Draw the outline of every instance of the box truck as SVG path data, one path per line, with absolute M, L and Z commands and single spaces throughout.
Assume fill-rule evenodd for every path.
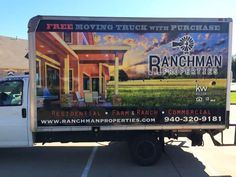
M 28 27 L 29 51 L 28 55 L 30 71 L 28 75 L 20 76 L 12 76 L 2 79 L 0 83 L 0 147 L 31 147 L 36 143 L 59 142 L 106 141 L 128 141 L 133 159 L 140 165 L 151 165 L 159 158 L 164 147 L 164 137 L 175 138 L 179 136 L 187 137 L 192 140 L 192 145 L 202 145 L 202 135 L 209 132 L 215 143 L 218 143 L 213 137 L 229 126 L 231 67 L 232 19 L 228 18 L 145 18 L 87 17 L 36 16 L 29 21 Z

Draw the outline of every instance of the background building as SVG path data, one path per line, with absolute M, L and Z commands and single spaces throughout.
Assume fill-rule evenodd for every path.
M 10 37 L 0 36 L 0 77 L 3 77 L 7 75 L 8 73 L 21 74 L 25 72 L 28 72 L 29 68 L 28 63 L 28 59 L 25 58 L 26 55 L 28 51 L 28 41 L 26 40 Z

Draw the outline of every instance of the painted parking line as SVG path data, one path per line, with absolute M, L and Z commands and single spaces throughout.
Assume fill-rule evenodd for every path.
M 98 146 L 97 146 L 95 147 L 94 147 L 90 155 L 86 165 L 82 173 L 81 177 L 87 177 L 89 172 L 92 165 L 92 163 L 93 161 L 98 148 Z

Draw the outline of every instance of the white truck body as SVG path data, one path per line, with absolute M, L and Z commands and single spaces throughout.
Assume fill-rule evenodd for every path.
M 232 35 L 232 19 L 166 19 L 144 18 L 106 18 L 84 17 L 62 17 L 38 16 L 31 19 L 29 26 L 29 47 L 30 75 L 26 76 L 8 77 L 0 82 L 11 82 L 16 81 L 23 82 L 22 90 L 20 91 L 21 101 L 18 105 L 6 105 L 2 104 L 0 107 L 0 147 L 22 147 L 31 146 L 36 142 L 47 142 L 47 137 L 51 133 L 56 136 L 48 137 L 48 141 L 80 141 L 80 139 L 64 137 L 60 139 L 60 135 L 66 135 L 66 132 L 74 132 L 73 136 L 79 134 L 88 133 L 87 141 L 96 140 L 90 137 L 90 133 L 108 133 L 111 139 L 117 139 L 113 137 L 113 133 L 121 132 L 125 135 L 128 132 L 180 132 L 180 133 L 197 131 L 212 130 L 222 131 L 228 127 L 230 102 L 230 82 Z M 117 123 L 124 121 L 120 115 L 114 119 L 110 120 L 114 123 L 109 123 L 110 119 L 104 120 L 105 124 L 99 123 L 95 124 L 91 123 L 80 124 L 81 117 L 75 115 L 77 123 L 71 124 L 72 119 L 66 119 L 58 124 L 53 124 L 41 125 L 44 118 L 48 124 L 51 119 L 43 117 L 39 118 L 40 110 L 49 109 L 52 104 L 56 106 L 47 112 L 41 113 L 46 116 L 53 115 L 60 118 L 66 113 L 65 110 L 71 112 L 70 106 L 63 108 L 61 101 L 67 94 L 70 103 L 76 104 L 72 111 L 83 109 L 86 111 L 91 110 L 95 110 L 99 107 L 97 103 L 105 105 L 101 97 L 108 99 L 107 90 L 102 87 L 108 88 L 114 85 L 102 85 L 105 79 L 112 84 L 111 76 L 107 70 L 109 63 L 118 67 L 122 62 L 120 58 L 124 57 L 124 52 L 131 50 L 136 44 L 145 47 L 145 42 L 135 43 L 135 40 L 125 41 L 127 46 L 116 46 L 116 50 L 111 44 L 105 47 L 100 45 L 95 46 L 95 44 L 109 36 L 102 35 L 106 31 L 110 32 L 110 40 L 117 40 L 112 38 L 112 35 L 120 32 L 120 35 L 130 34 L 135 35 L 140 33 L 140 38 L 145 32 L 152 36 L 153 32 L 145 31 L 149 26 L 156 24 L 155 31 L 158 35 L 163 37 L 156 40 L 153 37 L 153 48 L 146 49 L 149 58 L 154 56 L 154 60 L 148 66 L 152 65 L 152 69 L 156 69 L 154 65 L 158 63 L 161 56 L 164 58 L 164 53 L 160 56 L 154 53 L 163 45 L 171 45 L 176 42 L 179 48 L 169 50 L 174 51 L 180 49 L 181 41 L 187 38 L 197 40 L 204 37 L 202 44 L 204 50 L 201 54 L 202 57 L 204 53 L 213 56 L 212 48 L 206 47 L 211 36 L 219 36 L 223 34 L 222 40 L 215 41 L 215 46 L 222 50 L 223 54 L 219 58 L 219 68 L 216 64 L 219 73 L 224 72 L 222 76 L 215 75 L 211 77 L 207 76 L 202 77 L 212 79 L 212 85 L 193 85 L 192 89 L 198 89 L 204 91 L 204 86 L 213 89 L 215 83 L 224 82 L 223 86 L 224 102 L 219 109 L 219 113 L 214 117 L 213 113 L 217 112 L 218 107 L 214 108 L 214 104 L 211 108 L 201 106 L 187 111 L 187 107 L 179 109 L 166 108 L 158 107 L 154 123 L 147 124 L 138 122 L 132 123 Z M 77 81 L 72 83 L 69 78 L 69 70 L 73 75 L 79 74 L 79 70 L 85 70 L 82 65 L 91 64 L 91 61 L 84 61 L 82 57 L 89 58 L 90 53 L 96 55 L 96 51 L 102 49 L 108 53 L 102 57 L 113 57 L 113 51 L 115 60 L 111 59 L 108 64 L 104 63 L 97 65 L 98 76 L 93 77 L 89 74 L 83 73 L 83 81 L 79 80 L 81 76 L 72 79 Z M 54 87 L 49 85 L 53 78 L 57 73 L 59 76 L 59 96 L 60 100 L 56 99 L 50 102 L 49 107 L 47 101 L 42 107 L 41 102 L 54 97 L 42 96 L 35 90 L 43 86 Z M 83 35 L 87 35 L 84 46 L 80 44 L 75 45 L 65 42 L 65 37 L 60 37 L 61 33 L 65 34 L 67 31 L 77 35 L 77 38 L 72 38 L 78 42 Z M 81 92 L 81 100 L 86 99 L 86 90 L 95 91 L 97 87 L 99 95 L 93 97 L 93 102 L 96 106 L 90 105 L 75 98 L 75 93 Z M 115 95 L 118 95 L 118 87 L 123 86 L 116 77 L 120 69 L 115 68 L 114 75 L 114 79 Z M 102 112 L 94 112 L 94 114 L 111 114 L 118 110 L 104 106 L 101 106 Z M 199 44 L 195 43 L 181 56 L 185 56 L 201 50 L 196 48 Z M 164 37 L 171 34 L 171 28 L 179 33 L 172 41 L 165 41 Z M 129 105 L 127 111 L 128 116 L 138 115 L 140 107 L 132 107 L 133 112 L 129 112 Z M 186 115 L 176 116 L 172 120 L 171 115 L 175 115 L 174 110 L 179 111 L 186 111 Z M 119 96 L 117 100 L 112 100 L 113 106 L 119 110 L 124 108 L 118 108 L 113 105 L 120 105 Z M 54 58 L 60 57 L 66 51 L 68 52 L 64 59 L 52 60 Z M 88 80 L 95 88 L 86 88 L 85 84 Z M 36 71 L 45 61 L 49 62 L 40 71 Z M 149 116 L 153 114 L 154 108 L 147 109 Z M 46 77 L 45 75 L 50 71 L 56 74 Z M 142 80 L 149 79 L 158 78 L 152 74 L 150 78 L 146 77 Z M 192 110 L 191 118 L 184 118 Z M 75 68 L 70 64 L 78 60 Z M 56 48 L 60 49 L 62 53 L 56 53 Z M 68 62 L 67 64 L 67 58 L 76 58 Z M 203 118 L 205 110 L 208 117 Z M 162 121 L 157 117 L 162 114 Z M 166 63 L 162 63 L 163 67 L 169 65 Z M 37 77 L 41 77 L 40 85 Z M 224 47 L 219 47 L 224 44 L 226 47 L 224 52 Z M 132 73 L 127 70 L 130 78 Z M 117 26 L 115 31 L 112 25 Z M 160 81 L 165 82 L 161 76 Z M 86 141 L 86 136 L 81 139 Z M 100 140 L 107 139 L 103 136 Z M 54 47 L 52 41 L 56 41 Z M 107 105 L 111 103 L 105 100 Z M 51 39 L 51 43 L 46 42 Z M 170 115 L 166 114 L 169 110 Z M 200 78 L 195 76 L 191 78 Z M 89 54 L 85 54 L 89 50 Z M 83 86 L 79 86 L 80 82 Z M 196 98 L 198 102 L 200 98 Z M 201 114 L 201 118 L 197 116 Z M 153 117 L 149 117 L 151 121 Z M 73 91 L 74 96 L 71 96 Z

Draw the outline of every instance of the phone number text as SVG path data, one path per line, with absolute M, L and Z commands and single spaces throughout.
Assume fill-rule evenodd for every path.
M 183 122 L 181 123 L 197 122 L 220 122 L 222 121 L 222 117 L 220 116 L 199 116 L 201 117 L 197 116 L 191 116 L 177 117 L 179 116 L 175 117 L 171 116 L 171 117 L 166 116 L 165 118 L 164 116 L 164 121 L 165 123 L 172 122 L 179 123 Z

